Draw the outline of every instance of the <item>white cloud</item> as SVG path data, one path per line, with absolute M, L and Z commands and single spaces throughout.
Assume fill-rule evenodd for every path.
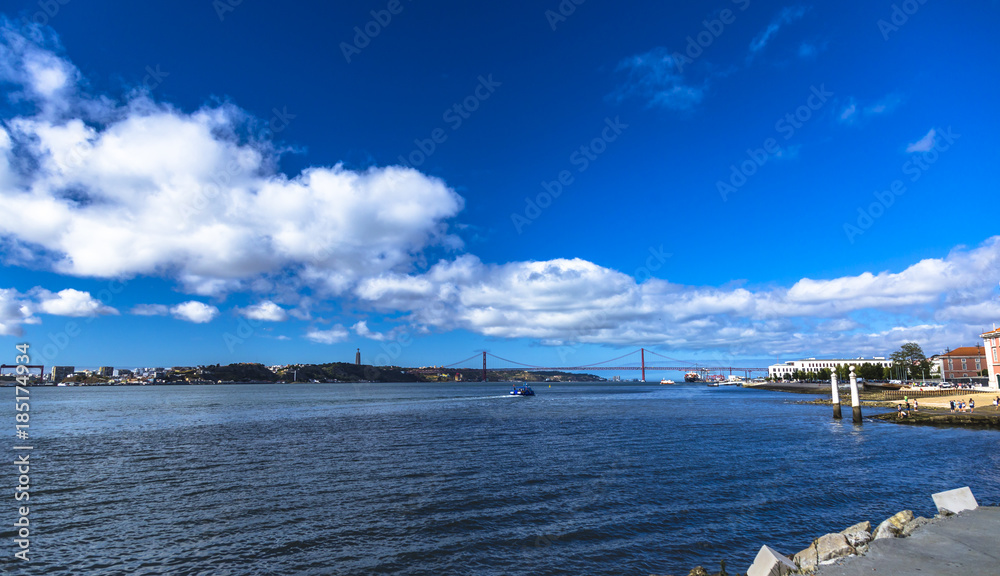
M 244 288 L 269 274 L 331 294 L 341 294 L 366 275 L 410 268 L 425 248 L 436 246 L 460 248 L 459 238 L 449 233 L 445 222 L 463 209 L 463 199 L 440 180 L 402 166 L 350 170 L 341 165 L 310 167 L 291 178 L 276 171 L 279 151 L 249 133 L 254 120 L 233 105 L 217 105 L 186 113 L 138 94 L 121 104 L 79 94 L 75 68 L 54 54 L 5 28 L 0 59 L 4 78 L 50 104 L 36 114 L 4 118 L 6 128 L 0 136 L 0 203 L 20 218 L 0 220 L 0 237 L 12 246 L 7 257 L 18 254 L 65 275 L 107 278 L 158 275 L 178 280 L 188 292 L 210 296 Z M 13 164 L 31 168 L 13 178 Z M 23 48 L 18 53 L 9 47 L 16 43 Z
M 328 330 L 313 329 L 308 332 L 305 337 L 310 340 L 318 343 L 327 344 L 332 344 L 346 341 L 350 334 L 342 325 L 338 324 Z
M 870 105 L 865 107 L 865 113 L 869 115 L 878 115 L 892 112 L 902 102 L 902 98 L 898 95 L 894 94 L 889 94 L 880 100 Z
M 840 116 L 840 122 L 850 122 L 853 118 L 857 112 L 857 108 L 856 104 L 852 101 L 842 112 Z
M 267 300 L 240 310 L 240 314 L 250 319 L 262 321 L 278 322 L 282 322 L 288 319 L 288 315 L 287 311 L 271 301 Z
M 931 150 L 935 144 L 936 130 L 932 128 L 925 136 L 916 142 L 909 144 L 906 149 L 906 152 L 910 153 L 919 152 L 926 152 Z
M 399 328 L 395 328 L 387 332 L 374 331 L 369 328 L 366 321 L 360 321 L 351 326 L 351 328 L 358 336 L 377 341 L 387 341 L 395 339 L 399 333 Z
M 79 71 L 69 62 L 59 57 L 46 47 L 57 45 L 50 30 L 42 26 L 27 24 L 21 28 L 0 14 L 0 82 L 19 86 L 21 90 L 14 89 L 7 92 L 7 99 L 16 102 L 33 102 L 41 115 L 49 116 L 65 112 L 81 78 Z M 21 33 L 26 31 L 31 39 Z
M 131 309 L 130 313 L 134 315 L 145 316 L 164 316 L 170 313 L 167 305 L 153 304 L 141 304 L 135 306 Z
M 37 287 L 30 293 L 37 300 L 37 309 L 42 313 L 60 316 L 81 317 L 92 317 L 100 315 L 118 315 L 117 310 L 92 297 L 90 293 L 73 289 L 65 289 L 55 293 Z
M 704 87 L 689 85 L 685 80 L 678 64 L 665 48 L 659 47 L 646 53 L 634 55 L 621 61 L 616 69 L 627 74 L 623 84 L 619 86 L 614 95 L 618 101 L 630 98 L 637 98 L 646 102 L 649 107 L 661 107 L 679 110 L 687 110 L 700 103 L 704 95 Z
M 890 94 L 871 104 L 861 106 L 852 98 L 842 112 L 839 119 L 841 123 L 850 124 L 854 124 L 859 122 L 863 119 L 868 119 L 872 117 L 890 113 L 902 102 L 902 98 L 898 95 L 894 94 Z
M 899 272 L 866 273 L 831 279 L 802 279 L 788 288 L 749 289 L 684 286 L 657 279 L 640 283 L 622 273 L 579 259 L 487 265 L 471 255 L 439 263 L 421 275 L 388 274 L 361 282 L 355 295 L 377 311 L 406 313 L 409 323 L 445 330 L 462 329 L 497 338 L 527 338 L 553 342 L 575 342 L 616 345 L 647 345 L 652 342 L 686 350 L 711 348 L 763 353 L 825 350 L 886 352 L 909 327 L 923 327 L 931 349 L 982 327 L 987 318 L 975 322 L 976 314 L 990 314 L 1000 297 L 995 284 L 1000 275 L 1000 237 L 994 237 L 975 250 L 956 249 L 945 258 L 923 260 Z M 971 324 L 940 325 L 931 320 L 946 314 Z M 863 321 L 851 317 L 856 314 L 870 316 Z M 368 328 L 355 326 L 359 335 Z
M 23 332 L 22 328 L 23 324 L 34 323 L 29 307 L 25 303 L 22 296 L 15 290 L 11 289 L 0 289 L 0 336 L 19 336 Z
M 0 335 L 21 335 L 23 324 L 40 324 L 41 320 L 33 315 L 37 313 L 57 316 L 76 317 L 94 317 L 102 315 L 119 315 L 118 311 L 96 299 L 88 292 L 71 289 L 65 289 L 55 293 L 40 287 L 34 287 L 25 294 L 21 294 L 13 289 L 0 289 Z
M 753 39 L 750 45 L 751 56 L 752 55 L 764 49 L 765 47 L 782 26 L 792 23 L 800 19 L 805 15 L 806 9 L 801 7 L 786 7 L 773 19 L 766 29 Z
M 883 353 L 901 337 L 927 337 L 927 348 L 963 340 L 995 318 L 978 318 L 996 312 L 1000 237 L 973 249 L 957 249 L 946 257 L 921 261 L 899 272 L 873 271 L 840 278 L 802 279 L 789 287 L 689 286 L 654 278 L 640 283 L 626 274 L 578 258 L 491 264 L 461 253 L 424 268 L 428 248 L 460 249 L 447 223 L 463 209 L 464 200 L 440 180 L 402 166 L 351 170 L 341 165 L 310 167 L 291 177 L 276 171 L 280 152 L 247 129 L 255 120 L 233 105 L 215 105 L 187 113 L 138 93 L 121 104 L 85 95 L 79 71 L 54 51 L 15 35 L 11 27 L 0 24 L 0 80 L 16 87 L 6 95 L 21 104 L 35 103 L 33 111 L 0 119 L 0 203 L 20 218 L 0 220 L 5 257 L 70 275 L 109 278 L 155 275 L 175 280 L 190 292 L 209 296 L 242 289 L 296 304 L 288 311 L 268 300 L 237 312 L 260 320 L 307 319 L 332 295 L 366 310 L 401 313 L 414 331 L 461 329 L 498 338 L 529 338 L 548 343 L 660 344 L 664 347 L 765 353 L 828 350 Z M 617 70 L 626 77 L 616 97 L 642 99 L 649 105 L 685 111 L 701 102 L 706 88 L 689 82 L 664 47 L 623 60 Z M 18 334 L 23 325 L 38 322 L 31 311 L 84 315 L 116 313 L 85 292 L 0 291 L 0 334 Z M 190 322 L 207 323 L 220 314 L 216 307 L 192 300 L 173 307 L 150 303 L 132 308 L 136 315 L 171 315 Z M 784 10 L 751 44 L 752 54 L 763 50 L 783 26 L 803 17 L 804 8 Z M 348 340 L 352 332 L 339 324 L 325 330 L 311 328 L 305 338 L 327 344 Z M 889 98 L 867 107 L 851 102 L 847 118 L 887 112 L 895 103 Z M 394 331 L 373 332 L 364 320 L 351 326 L 356 335 L 377 340 L 393 338 Z M 909 151 L 934 145 L 932 131 Z
M 194 323 L 207 323 L 214 319 L 219 313 L 218 308 L 196 301 L 189 301 L 170 308 L 170 313 L 176 318 Z

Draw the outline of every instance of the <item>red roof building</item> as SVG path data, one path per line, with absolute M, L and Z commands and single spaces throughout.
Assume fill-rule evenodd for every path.
M 959 378 L 967 378 L 979 376 L 979 372 L 986 367 L 986 357 L 985 348 L 981 346 L 970 346 L 957 348 L 939 356 L 942 364 L 942 379 L 946 381 Z

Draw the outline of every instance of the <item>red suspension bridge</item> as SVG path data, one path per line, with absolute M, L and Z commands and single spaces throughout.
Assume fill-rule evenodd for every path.
M 487 381 L 489 372 L 510 372 L 515 371 L 538 372 L 550 371 L 573 372 L 614 371 L 641 371 L 641 380 L 645 381 L 647 371 L 665 371 L 696 372 L 702 375 L 710 373 L 742 373 L 748 378 L 759 373 L 767 374 L 767 367 L 754 367 L 709 365 L 672 358 L 641 348 L 621 356 L 600 362 L 580 365 L 546 366 L 522 363 L 497 356 L 489 352 L 484 351 L 454 363 L 437 367 L 416 369 L 409 371 L 428 374 L 464 370 L 478 370 L 480 366 L 469 363 L 482 359 L 482 380 Z M 648 364 L 646 355 L 651 356 Z

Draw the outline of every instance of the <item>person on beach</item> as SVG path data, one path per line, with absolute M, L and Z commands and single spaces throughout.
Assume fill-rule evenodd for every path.
M 901 404 L 897 404 L 897 418 L 902 418 L 902 406 Z
M 973 398 L 970 398 L 969 405 L 969 413 L 974 412 L 975 403 Z
M 997 396 L 994 401 L 995 411 L 996 411 L 1000 410 L 1000 396 Z
M 913 405 L 913 410 L 914 412 L 918 411 L 918 401 L 919 400 L 915 399 Z
M 950 410 L 953 414 L 955 412 L 956 406 L 954 399 L 949 401 L 950 406 Z

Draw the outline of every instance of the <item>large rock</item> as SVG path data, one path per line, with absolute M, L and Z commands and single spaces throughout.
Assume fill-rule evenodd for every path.
M 873 534 L 873 540 L 877 540 L 885 538 L 889 538 L 898 537 L 901 533 L 906 524 L 913 520 L 913 513 L 909 510 L 904 510 L 894 515 L 881 523 Z
M 816 546 L 818 561 L 822 562 L 855 554 L 855 550 L 849 543 L 845 535 L 841 533 L 831 533 L 821 537 L 816 541 Z
M 938 493 L 932 494 L 932 498 L 936 506 L 939 511 L 946 510 L 955 513 L 978 508 L 978 504 L 969 487 L 968 486 Z
M 872 537 L 871 530 L 871 524 L 868 520 L 854 525 L 840 532 L 847 538 L 848 543 L 853 547 L 857 548 L 859 546 L 866 544 L 871 541 Z
M 746 576 L 783 576 L 798 569 L 789 559 L 768 546 L 764 545 L 759 551 L 753 563 L 747 570 Z
M 709 576 L 708 572 L 705 568 L 701 566 L 697 566 L 689 572 L 688 576 Z
M 793 561 L 798 567 L 801 572 L 811 572 L 815 570 L 818 565 L 818 555 L 816 547 L 816 542 L 814 541 L 810 546 L 794 555 Z

